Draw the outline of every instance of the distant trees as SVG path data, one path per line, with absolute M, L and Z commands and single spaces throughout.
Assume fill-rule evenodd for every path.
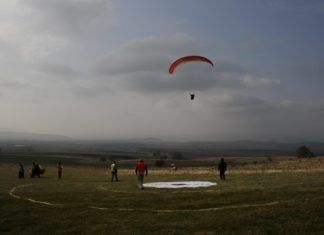
M 161 159 L 157 159 L 159 160 L 156 160 L 154 165 L 157 167 L 161 167 L 165 165 L 166 165 L 166 161 Z
M 172 156 L 172 159 L 179 160 L 180 160 L 184 159 L 183 154 L 180 152 L 174 152 Z
M 167 151 L 165 152 L 157 150 L 157 151 L 152 152 L 152 156 L 155 158 L 162 159 L 166 160 L 166 159 L 183 160 L 184 158 L 184 157 L 182 153 L 177 151 L 175 152 L 167 152 Z
M 299 147 L 298 147 L 296 151 L 296 156 L 300 158 L 305 158 L 316 157 L 316 156 L 309 148 L 304 145 Z

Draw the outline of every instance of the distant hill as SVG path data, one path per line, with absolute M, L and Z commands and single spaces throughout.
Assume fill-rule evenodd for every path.
M 61 135 L 42 134 L 34 133 L 16 132 L 0 131 L 0 141 L 65 141 L 72 140 L 71 138 Z
M 208 141 L 196 142 L 164 142 L 164 141 L 153 143 L 155 142 L 148 142 L 144 144 L 137 143 L 137 150 L 144 152 L 181 152 L 188 156 L 222 155 L 237 156 L 260 156 L 283 155 L 295 155 L 296 149 L 300 146 L 305 145 L 309 147 L 315 154 L 320 155 L 324 154 L 324 142 L 283 142 L 261 141 L 255 141 L 243 140 L 241 141 L 215 141 L 206 142 Z
M 0 131 L 0 148 L 5 152 L 24 151 L 46 153 L 66 153 L 96 155 L 112 156 L 117 154 L 137 156 L 170 156 L 175 153 L 181 153 L 184 157 L 189 158 L 216 156 L 284 156 L 294 156 L 297 148 L 303 145 L 308 147 L 317 155 L 324 155 L 324 142 L 286 142 L 264 141 L 252 141 L 248 140 L 236 141 L 197 141 L 187 142 L 167 141 L 156 138 L 137 138 L 121 140 L 85 140 L 75 139 L 65 136 L 59 135 L 28 133 Z

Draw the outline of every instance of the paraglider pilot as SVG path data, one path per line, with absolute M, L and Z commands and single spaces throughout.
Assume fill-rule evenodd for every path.
M 194 100 L 195 96 L 195 94 L 190 94 L 190 99 L 193 100 Z

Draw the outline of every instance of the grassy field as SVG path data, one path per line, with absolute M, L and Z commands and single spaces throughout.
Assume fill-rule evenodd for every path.
M 39 179 L 26 178 L 21 180 L 17 179 L 18 166 L 8 163 L 0 164 L 0 234 L 324 234 L 324 158 L 304 159 L 295 159 L 289 158 L 281 160 L 275 158 L 268 161 L 252 161 L 242 164 L 235 164 L 235 159 L 230 159 L 233 163 L 228 172 L 226 181 L 219 181 L 214 165 L 196 168 L 181 168 L 175 172 L 165 168 L 149 169 L 149 175 L 145 178 L 145 182 L 191 180 L 199 180 L 217 182 L 217 186 L 205 188 L 187 189 L 160 189 L 146 188 L 140 191 L 137 187 L 133 169 L 120 169 L 119 174 L 120 182 L 109 182 L 110 176 L 103 167 L 78 167 L 70 165 L 65 166 L 62 180 L 57 179 L 55 166 L 49 166 L 45 175 Z

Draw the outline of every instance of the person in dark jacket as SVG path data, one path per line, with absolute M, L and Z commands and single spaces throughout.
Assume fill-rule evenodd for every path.
M 220 174 L 220 178 L 221 180 L 225 180 L 225 173 L 227 169 L 227 164 L 224 160 L 224 158 L 221 158 L 221 160 L 218 166 L 218 169 Z
M 62 176 L 63 166 L 62 162 L 58 162 L 57 167 L 58 174 L 58 178 L 61 179 Z
M 19 168 L 18 177 L 21 178 L 19 179 L 24 178 L 24 168 L 23 164 L 19 164 Z
M 32 178 L 36 176 L 39 178 L 41 173 L 40 170 L 40 166 L 34 162 L 33 161 L 33 166 L 32 170 L 31 175 Z

